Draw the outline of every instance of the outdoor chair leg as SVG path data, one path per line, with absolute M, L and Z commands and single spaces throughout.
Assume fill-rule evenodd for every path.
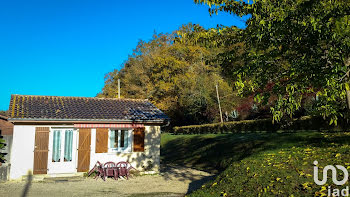
M 118 174 L 118 169 L 114 169 L 114 179 L 117 180 L 118 180 L 119 172 Z
M 96 180 L 100 177 L 101 177 L 101 173 L 99 169 L 96 171 L 95 181 Z
M 99 176 L 97 177 L 100 177 L 103 181 L 104 179 L 104 174 L 101 172 L 99 172 Z

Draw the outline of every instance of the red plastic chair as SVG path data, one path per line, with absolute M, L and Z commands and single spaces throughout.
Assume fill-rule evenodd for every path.
M 118 176 L 117 173 L 119 174 L 116 169 L 116 164 L 113 162 L 107 162 L 103 165 L 104 171 L 106 173 L 104 173 L 106 177 L 115 177 L 113 178 L 117 179 L 116 177 Z
M 118 169 L 118 175 L 121 176 L 125 176 L 128 180 L 128 178 L 130 174 L 130 170 L 133 169 L 137 170 L 133 167 L 132 167 L 130 163 L 122 161 L 123 162 L 118 162 L 116 165 L 116 166 Z
M 105 174 L 103 169 L 103 165 L 98 161 L 97 161 L 94 167 L 89 171 L 88 176 L 89 176 L 94 172 L 96 172 L 96 174 L 94 178 L 95 179 L 97 180 L 99 176 L 100 177 L 104 180 L 105 180 Z

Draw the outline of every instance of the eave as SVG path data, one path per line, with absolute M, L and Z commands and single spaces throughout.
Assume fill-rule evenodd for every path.
M 62 123 L 60 124 L 67 123 L 135 123 L 154 124 L 165 124 L 169 121 L 168 119 L 150 120 L 130 120 L 110 119 L 45 119 L 37 118 L 39 119 L 27 118 L 9 118 L 8 121 L 14 123 L 33 123 L 37 122 L 44 123 Z

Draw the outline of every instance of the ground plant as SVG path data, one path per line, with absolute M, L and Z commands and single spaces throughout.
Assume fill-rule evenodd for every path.
M 326 184 L 322 186 L 316 185 L 313 180 L 313 162 L 317 159 L 319 169 L 323 168 L 327 165 L 342 165 L 350 170 L 350 133 L 338 132 L 326 132 L 304 131 L 305 132 L 282 133 L 219 134 L 191 135 L 177 135 L 163 134 L 162 145 L 162 159 L 173 158 L 168 162 L 177 163 L 184 163 L 195 168 L 210 171 L 217 169 L 218 176 L 213 180 L 206 183 L 199 189 L 188 196 L 328 196 L 328 187 L 342 189 L 349 185 L 348 181 L 344 186 L 337 186 L 332 182 L 330 173 Z M 339 180 L 342 177 L 342 173 L 338 173 Z

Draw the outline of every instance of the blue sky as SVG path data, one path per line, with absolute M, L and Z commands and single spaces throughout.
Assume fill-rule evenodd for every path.
M 72 0 L 33 0 L 29 1 L 3 0 L 0 4 L 0 72 L 1 81 L 0 92 L 0 110 L 7 110 L 11 94 L 74 96 L 83 96 L 92 97 L 99 93 L 103 87 L 105 74 L 115 69 L 120 69 L 122 64 L 135 47 L 139 39 L 146 40 L 150 39 L 155 30 L 158 33 L 172 32 L 180 26 L 189 22 L 202 25 L 207 28 L 220 24 L 229 26 L 234 25 L 243 28 L 244 24 L 243 19 L 221 12 L 218 16 L 209 17 L 207 5 L 195 5 L 192 0 L 162 1 L 136 1 L 103 0 L 95 1 L 86 0 L 82 1 Z

